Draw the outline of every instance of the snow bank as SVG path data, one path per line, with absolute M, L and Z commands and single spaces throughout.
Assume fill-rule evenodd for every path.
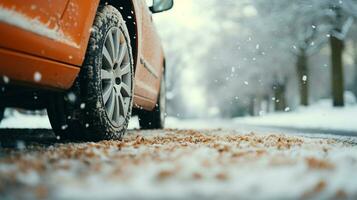
M 357 105 L 352 105 L 341 108 L 332 108 L 329 101 L 323 101 L 310 107 L 304 108 L 302 107 L 295 111 L 279 113 L 274 113 L 258 117 L 244 117 L 232 119 L 180 119 L 173 117 L 167 117 L 166 122 L 166 128 L 189 129 L 231 129 L 246 133 L 253 131 L 257 131 L 266 132 L 263 127 L 259 128 L 259 126 L 284 127 L 288 128 L 309 129 L 320 129 L 324 131 L 357 131 L 357 123 L 355 123 L 355 118 L 357 115 Z M 20 113 L 13 109 L 11 115 L 8 108 L 5 117 L 0 124 L 0 128 L 39 128 L 50 129 L 51 127 L 47 116 L 32 115 L 28 115 Z M 138 119 L 135 115 L 130 121 L 128 128 L 131 129 L 138 129 L 139 127 Z M 284 133 L 284 130 L 279 131 Z
M 20 113 L 16 110 L 12 109 L 6 109 L 5 112 L 5 117 L 0 123 L 0 128 L 15 128 L 26 129 L 24 128 L 34 129 L 39 128 L 50 129 L 51 127 L 49 120 L 47 116 L 48 115 L 38 115 L 24 114 Z
M 235 122 L 254 125 L 275 126 L 281 127 L 300 128 L 319 129 L 330 130 L 353 131 L 357 131 L 357 125 L 356 121 L 357 111 L 357 105 L 352 103 L 340 108 L 336 108 L 331 106 L 332 104 L 331 100 L 322 100 L 317 103 L 308 107 L 301 107 L 294 111 L 289 112 L 275 113 L 268 114 L 264 116 L 254 117 L 244 117 L 236 118 Z

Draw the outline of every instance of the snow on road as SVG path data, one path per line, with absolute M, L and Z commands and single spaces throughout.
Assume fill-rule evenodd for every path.
M 18 145 L 17 149 L 0 149 L 0 198 L 44 198 L 67 199 L 80 198 L 103 199 L 197 199 L 201 198 L 218 199 L 275 199 L 316 198 L 320 199 L 333 198 L 357 198 L 357 147 L 351 144 L 341 142 L 331 139 L 321 139 L 273 134 L 241 134 L 237 132 L 218 129 L 202 130 L 187 130 L 168 129 L 164 130 L 150 131 L 131 130 L 122 141 L 104 141 L 96 143 L 56 143 L 49 146 L 35 144 L 30 146 Z
M 104 141 L 96 143 L 76 143 L 36 142 L 26 143 L 19 136 L 16 147 L 0 148 L 0 198 L 43 198 L 66 199 L 80 198 L 103 199 L 201 199 L 291 199 L 304 198 L 309 199 L 346 198 L 357 199 L 357 146 L 355 146 L 355 138 L 343 140 L 332 136 L 293 135 L 282 134 L 283 130 L 274 132 L 264 131 L 250 127 L 242 128 L 241 123 L 236 120 L 226 120 L 220 119 L 212 120 L 181 120 L 174 118 L 168 118 L 168 125 L 171 129 L 151 131 L 142 131 L 134 128 L 139 127 L 135 116 L 130 124 L 130 130 L 122 141 Z M 0 128 L 50 128 L 47 116 L 27 116 L 14 111 L 11 115 L 8 110 L 7 117 L 1 124 Z M 285 115 L 298 115 L 293 112 Z

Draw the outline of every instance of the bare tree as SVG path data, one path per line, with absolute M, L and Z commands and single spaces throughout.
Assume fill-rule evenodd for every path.
M 354 66 L 353 81 L 352 86 L 352 91 L 357 98 L 357 38 L 353 38 L 352 40 L 353 48 L 353 53 L 352 51 L 353 55 L 351 56 L 353 56 Z
M 330 33 L 331 61 L 332 68 L 331 72 L 332 78 L 332 89 L 333 105 L 338 107 L 340 106 L 344 106 L 344 79 L 343 62 L 342 58 L 344 47 L 344 41 L 348 32 L 350 28 L 353 23 L 353 15 L 347 12 L 350 8 L 346 8 L 346 6 L 342 5 L 341 1 L 335 2 L 337 1 L 332 1 L 329 6 L 330 8 L 329 18 L 332 26 Z M 349 5 L 352 2 L 348 2 Z
M 309 65 L 308 58 L 317 53 L 320 49 L 327 41 L 323 33 L 326 32 L 326 27 L 319 22 L 323 17 L 322 13 L 316 11 L 316 1 L 306 0 L 289 2 L 280 0 L 267 1 L 259 0 L 255 0 L 256 5 L 264 16 L 265 23 L 270 24 L 269 21 L 274 21 L 271 30 L 278 30 L 275 35 L 281 42 L 285 49 L 293 54 L 296 60 L 296 73 L 299 87 L 300 101 L 300 105 L 306 106 L 309 105 L 309 91 L 310 79 L 312 78 L 309 73 Z

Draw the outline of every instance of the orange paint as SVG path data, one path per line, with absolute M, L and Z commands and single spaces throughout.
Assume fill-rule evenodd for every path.
M 66 64 L 61 63 L 38 57 L 33 56 L 26 54 L 8 50 L 0 48 L 0 57 L 1 75 L 9 77 L 10 81 L 9 84 L 17 83 L 24 84 L 33 83 L 34 86 L 46 88 L 59 89 L 68 89 L 73 83 L 80 69 L 76 67 Z

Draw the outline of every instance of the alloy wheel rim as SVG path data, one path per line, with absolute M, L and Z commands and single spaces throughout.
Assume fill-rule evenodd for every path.
M 128 47 L 124 35 L 118 27 L 112 27 L 108 32 L 103 46 L 102 55 L 101 82 L 102 92 L 102 96 L 105 107 L 106 113 L 108 117 L 114 125 L 119 126 L 124 123 L 127 116 L 130 108 L 130 104 L 132 87 L 132 73 Z

